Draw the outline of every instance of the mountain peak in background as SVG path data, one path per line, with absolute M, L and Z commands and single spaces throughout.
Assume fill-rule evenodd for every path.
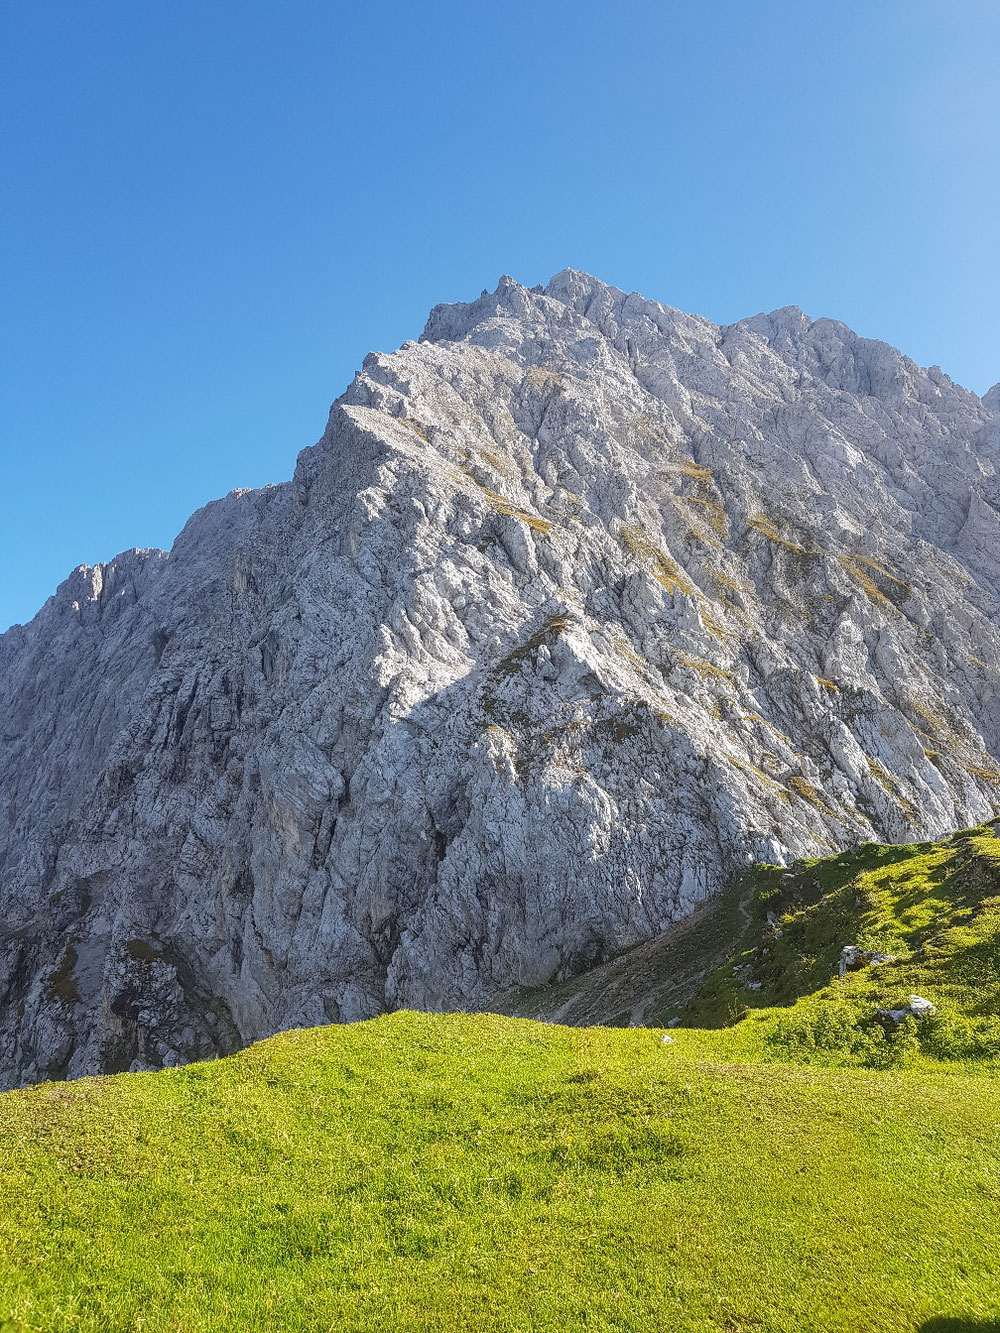
M 542 290 L 502 278 L 494 293 L 433 309 L 420 342 L 368 358 L 288 483 L 219 499 L 193 515 L 170 552 L 134 551 L 73 573 L 30 624 L 0 635 L 0 886 L 0 985 L 5 1083 L 176 1063 L 230 1050 L 281 1028 L 368 1017 L 392 1008 L 513 1008 L 524 989 L 564 979 L 666 931 L 750 861 L 784 862 L 869 841 L 928 838 L 987 818 L 1000 801 L 1000 398 L 1000 385 L 981 399 L 888 346 L 790 307 L 721 327 L 565 269 Z

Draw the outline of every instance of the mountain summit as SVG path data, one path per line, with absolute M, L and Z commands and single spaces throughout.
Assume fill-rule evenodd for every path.
M 979 397 L 837 322 L 787 308 L 721 327 L 566 270 L 541 290 L 506 279 L 475 302 L 435 307 L 420 341 L 367 359 L 287 484 L 231 494 L 193 515 L 170 552 L 134 551 L 73 573 L 30 624 L 0 635 L 0 1082 L 9 1083 L 168 1064 L 229 1050 L 283 1028 L 364 1018 L 393 1008 L 509 1008 L 524 989 L 567 977 L 668 929 L 750 861 L 784 862 L 870 840 L 911 841 L 985 820 L 1000 802 L 1000 398 Z

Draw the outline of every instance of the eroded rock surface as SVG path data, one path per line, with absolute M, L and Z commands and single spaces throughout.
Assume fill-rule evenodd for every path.
M 288 484 L 231 494 L 194 515 L 169 553 L 137 550 L 72 574 L 32 622 L 0 636 L 0 1059 L 4 1083 L 171 1063 L 224 1051 L 287 1026 L 358 1019 L 395 1007 L 494 1007 L 645 941 L 686 915 L 748 860 L 780 861 L 869 839 L 921 839 L 985 819 L 999 803 L 1000 407 L 835 322 L 784 309 L 722 328 L 568 271 L 532 291 L 508 279 L 473 303 L 435 308 L 421 342 L 369 357 Z

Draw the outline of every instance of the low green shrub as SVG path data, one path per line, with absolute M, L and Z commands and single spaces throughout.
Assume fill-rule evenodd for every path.
M 920 1045 L 923 1050 L 939 1059 L 978 1060 L 1000 1059 L 1000 1017 L 970 1018 L 950 1013 L 939 1013 L 924 1021 L 920 1030 Z
M 871 1069 L 899 1069 L 910 1065 L 924 1047 L 922 1026 L 912 1017 L 897 1025 L 884 1026 L 874 1015 L 863 1017 L 845 1006 L 824 1005 L 778 1021 L 765 1039 L 765 1046 L 773 1056 L 805 1063 L 848 1063 Z
M 853 1012 L 841 1006 L 823 1006 L 779 1020 L 766 1039 L 766 1046 L 792 1059 L 807 1059 L 818 1053 L 847 1053 L 852 1051 L 858 1040 L 859 1028 Z

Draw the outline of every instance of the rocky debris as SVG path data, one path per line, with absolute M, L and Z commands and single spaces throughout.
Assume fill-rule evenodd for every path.
M 194 514 L 169 553 L 138 550 L 72 573 L 32 621 L 0 637 L 0 1083 L 144 1067 L 225 1052 L 282 1028 L 363 1018 L 399 1007 L 494 1008 L 653 940 L 752 861 L 786 864 L 863 841 L 929 838 L 988 817 L 1000 777 L 1000 421 L 996 405 L 835 322 L 788 308 L 721 327 L 567 270 L 540 292 L 507 280 L 474 302 L 435 308 L 421 340 L 368 358 L 288 483 L 229 495 Z
M 873 967 L 886 963 L 895 961 L 894 956 L 863 949 L 854 945 L 848 945 L 843 948 L 839 961 L 839 977 L 842 982 L 849 970 L 856 970 L 866 966 Z
M 911 1017 L 918 1019 L 930 1017 L 936 1013 L 936 1006 L 926 999 L 916 995 L 911 995 L 907 1006 L 900 1008 L 878 1008 L 877 1013 L 877 1018 L 884 1023 L 891 1022 L 897 1025 Z
M 732 968 L 732 974 L 743 987 L 752 991 L 759 991 L 762 987 L 762 983 L 749 980 L 753 970 L 753 964 L 748 962 L 735 965 Z

